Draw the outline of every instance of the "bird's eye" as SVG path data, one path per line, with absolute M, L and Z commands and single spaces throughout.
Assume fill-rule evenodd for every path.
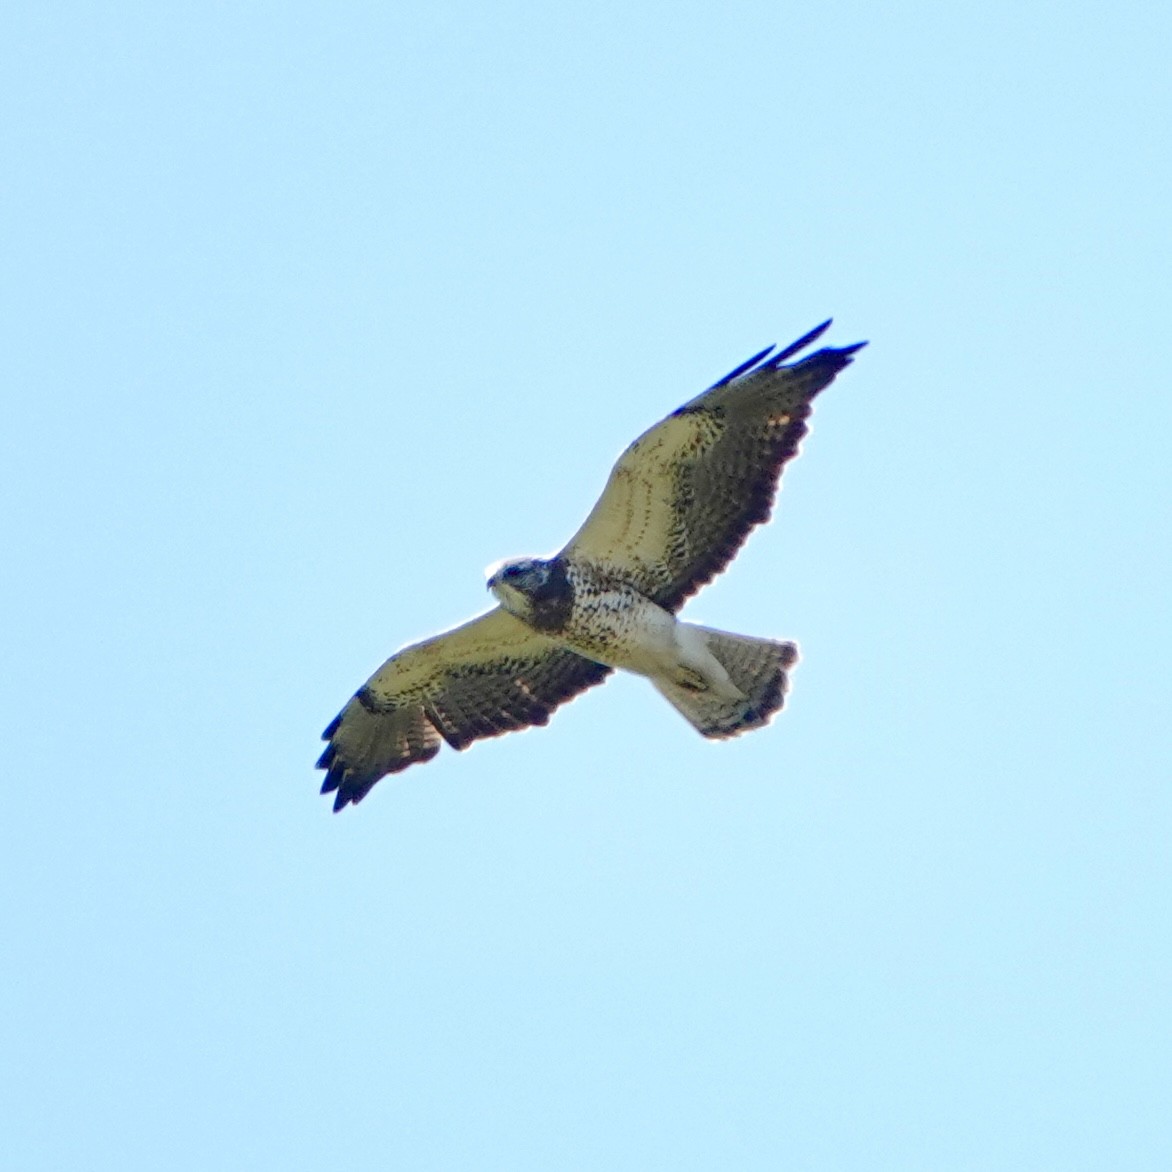
M 520 572 L 518 566 L 507 566 L 504 571 L 504 577 L 509 578 L 516 577 Z

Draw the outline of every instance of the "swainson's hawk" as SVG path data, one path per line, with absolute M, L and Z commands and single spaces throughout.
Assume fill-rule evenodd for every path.
M 797 451 L 814 399 L 865 344 L 821 349 L 797 362 L 785 363 L 824 334 L 828 321 L 777 354 L 766 348 L 642 435 L 620 457 L 597 504 L 572 540 L 552 559 L 526 558 L 506 563 L 487 583 L 500 605 L 475 620 L 394 654 L 362 687 L 322 734 L 329 743 L 316 765 L 327 771 L 321 792 L 335 792 L 334 811 L 361 800 L 381 777 L 434 757 L 443 741 L 460 750 L 478 739 L 544 723 L 559 705 L 603 680 L 616 666 L 645 676 L 704 737 L 725 738 L 762 726 L 782 707 L 797 649 L 793 643 L 731 634 L 676 620 L 675 613 L 690 596 L 727 566 L 753 527 L 769 518 L 782 467 Z

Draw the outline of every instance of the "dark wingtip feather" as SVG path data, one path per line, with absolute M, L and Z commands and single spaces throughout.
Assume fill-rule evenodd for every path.
M 850 346 L 841 348 L 823 348 L 787 369 L 800 370 L 808 369 L 821 371 L 825 377 L 825 382 L 811 389 L 808 395 L 813 399 L 829 386 L 835 375 L 853 362 L 853 355 L 868 343 L 861 342 Z
M 334 764 L 329 768 L 320 790 L 321 794 L 326 794 L 338 790 L 345 778 L 345 769 L 342 765 Z
M 751 369 L 772 353 L 775 347 L 770 345 L 737 367 L 715 383 L 708 389 L 714 389 L 726 385 Z
M 759 366 L 769 369 L 776 369 L 788 359 L 793 357 L 819 339 L 832 325 L 833 319 L 826 320 L 774 355 L 775 346 L 769 346 L 741 364 L 707 389 L 711 390 L 725 386 Z M 867 343 L 860 343 L 855 346 L 832 352 L 844 355 L 850 355 Z
M 332 809 L 332 813 L 338 813 L 349 805 L 357 805 L 365 796 L 371 787 L 369 784 L 361 784 L 353 778 L 344 778 L 342 784 L 337 787 Z M 323 793 L 327 792 L 323 787 Z
M 826 319 L 825 321 L 785 348 L 770 360 L 769 365 L 775 368 L 785 361 L 810 345 L 824 334 L 832 324 L 833 319 Z

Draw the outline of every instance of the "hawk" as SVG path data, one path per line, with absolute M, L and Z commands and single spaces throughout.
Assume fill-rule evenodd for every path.
M 322 734 L 328 744 L 316 765 L 327 772 L 321 793 L 335 793 L 334 811 L 359 802 L 382 777 L 435 757 L 444 741 L 459 751 L 480 739 L 547 722 L 554 709 L 621 668 L 644 676 L 704 737 L 726 738 L 763 726 L 782 707 L 798 652 L 795 643 L 733 634 L 680 621 L 675 615 L 686 600 L 727 566 L 754 527 L 769 518 L 782 468 L 797 452 L 814 399 L 865 344 L 821 349 L 796 362 L 787 362 L 816 341 L 831 324 L 828 320 L 779 353 L 764 349 L 639 437 L 623 452 L 591 514 L 565 547 L 553 557 L 506 561 L 486 583 L 500 605 L 460 627 L 397 652 L 370 677 Z

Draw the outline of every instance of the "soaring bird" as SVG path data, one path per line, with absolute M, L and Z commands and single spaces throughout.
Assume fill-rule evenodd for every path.
M 772 346 L 758 353 L 637 438 L 618 459 L 601 496 L 581 528 L 553 558 L 520 558 L 504 563 L 487 581 L 499 605 L 457 628 L 397 652 L 357 691 L 322 734 L 328 743 L 316 766 L 327 771 L 321 792 L 335 794 L 334 811 L 359 802 L 382 777 L 435 757 L 443 741 L 460 751 L 476 740 L 547 722 L 553 710 L 619 668 L 644 676 L 704 737 L 727 738 L 764 725 L 782 707 L 798 652 L 795 643 L 734 634 L 681 621 L 675 616 L 686 600 L 727 566 L 755 526 L 769 519 L 783 465 L 796 455 L 814 399 L 866 343 L 822 349 L 789 363 L 827 331 L 829 320 L 776 354 Z

